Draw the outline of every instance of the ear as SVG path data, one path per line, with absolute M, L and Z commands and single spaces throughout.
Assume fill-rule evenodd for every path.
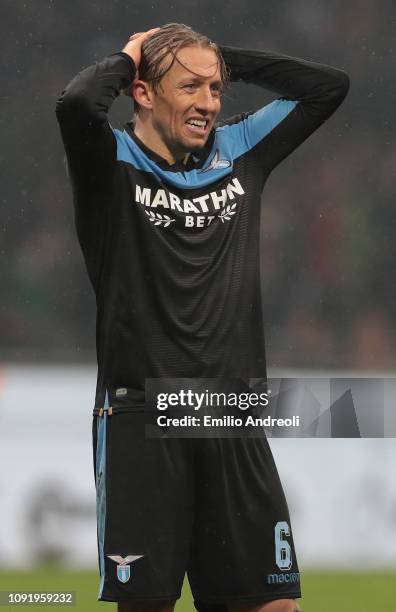
M 152 109 L 152 104 L 153 92 L 151 88 L 147 82 L 138 79 L 133 82 L 132 87 L 132 96 L 135 101 L 142 107 L 148 109 Z

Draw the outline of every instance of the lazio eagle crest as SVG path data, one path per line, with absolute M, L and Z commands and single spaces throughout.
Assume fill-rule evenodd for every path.
M 130 566 L 129 564 L 144 556 L 145 555 L 129 555 L 124 558 L 118 555 L 107 555 L 110 559 L 118 563 L 117 568 L 117 577 L 120 582 L 125 583 L 129 581 L 131 574 Z

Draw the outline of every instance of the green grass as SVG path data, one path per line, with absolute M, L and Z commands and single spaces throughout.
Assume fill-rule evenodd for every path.
M 323 573 L 303 572 L 303 585 L 304 597 L 300 604 L 304 612 L 396 612 L 396 573 Z M 35 591 L 76 591 L 77 603 L 70 610 L 88 612 L 103 611 L 116 611 L 116 604 L 96 601 L 98 582 L 97 574 L 93 572 L 58 570 L 51 568 L 27 572 L 15 571 L 0 571 L 0 590 Z M 186 582 L 181 600 L 177 604 L 176 612 L 190 612 L 194 610 L 190 591 Z M 17 608 L 46 612 L 52 608 L 41 606 L 0 606 L 0 612 Z M 67 609 L 63 607 L 56 606 L 51 609 Z

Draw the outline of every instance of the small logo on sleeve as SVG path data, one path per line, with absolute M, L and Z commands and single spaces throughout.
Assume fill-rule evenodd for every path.
M 117 577 L 120 582 L 124 583 L 128 582 L 131 576 L 131 571 L 130 564 L 138 559 L 143 557 L 145 555 L 129 555 L 124 558 L 118 555 L 107 555 L 109 558 L 117 563 Z
M 207 172 L 211 170 L 227 168 L 231 166 L 231 161 L 223 159 L 220 159 L 219 151 L 217 149 L 208 167 L 205 168 L 197 172 L 202 173 L 203 173 Z

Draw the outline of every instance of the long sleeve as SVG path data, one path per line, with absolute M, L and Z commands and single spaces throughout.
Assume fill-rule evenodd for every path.
M 71 80 L 57 101 L 56 112 L 66 153 L 68 170 L 72 186 L 75 211 L 75 222 L 78 236 L 87 260 L 89 270 L 96 269 L 95 276 L 99 273 L 98 263 L 103 244 L 106 224 L 106 206 L 110 201 L 111 181 L 116 163 L 117 146 L 115 137 L 108 120 L 109 109 L 122 88 L 128 86 L 133 80 L 136 70 L 133 60 L 125 52 L 118 52 L 93 65 L 86 68 Z
M 90 190 L 93 183 L 103 179 L 103 174 L 109 173 L 116 158 L 116 141 L 107 117 L 111 105 L 122 89 L 132 82 L 136 71 L 133 60 L 123 51 L 110 56 L 78 73 L 70 82 L 57 101 L 56 112 L 67 157 L 69 169 L 74 187 L 84 189 L 85 184 Z
M 252 140 L 252 146 L 257 146 L 257 150 L 266 169 L 270 170 L 289 154 L 332 115 L 347 95 L 349 88 L 349 78 L 346 73 L 336 68 L 283 55 L 254 50 L 248 50 L 225 46 L 220 47 L 226 63 L 230 70 L 230 80 L 251 83 L 277 93 L 281 97 L 255 113 L 246 113 L 246 138 Z

